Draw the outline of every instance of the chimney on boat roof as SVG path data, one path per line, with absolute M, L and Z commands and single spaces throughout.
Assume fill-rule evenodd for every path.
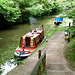
M 44 30 L 43 24 L 42 26 L 42 30 Z

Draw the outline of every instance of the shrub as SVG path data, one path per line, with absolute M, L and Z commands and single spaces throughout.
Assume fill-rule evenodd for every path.
M 9 22 L 15 22 L 15 20 L 19 18 L 20 14 L 21 13 L 19 8 L 17 4 L 15 3 L 13 2 L 15 1 L 9 0 L 0 0 L 0 13 L 3 14 L 4 18 Z
M 4 19 L 6 23 L 6 21 L 11 23 L 12 22 L 20 22 L 18 23 L 22 22 L 20 23 L 24 22 L 28 22 L 30 16 L 37 16 L 48 15 L 52 12 L 53 13 L 55 13 L 60 10 L 59 4 L 55 1 L 57 0 L 51 0 L 53 1 L 49 0 L 3 0 L 5 1 L 1 0 L 0 1 L 0 16 L 4 18 L 0 18 L 1 19 L 4 21 Z M 1 16 L 2 15 L 4 16 Z
M 75 69 L 75 39 L 74 37 L 66 48 L 66 54 L 65 55 L 70 64 L 70 65 L 74 71 Z
M 75 7 L 72 11 L 67 14 L 68 17 L 73 20 L 73 27 L 72 25 L 69 29 L 68 27 L 68 31 L 72 33 L 72 37 L 75 37 Z
M 68 17 L 72 19 L 73 19 L 73 20 L 75 24 L 75 7 L 72 11 L 67 14 Z

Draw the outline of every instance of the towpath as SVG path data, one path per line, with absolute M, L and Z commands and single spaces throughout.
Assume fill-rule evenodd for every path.
M 46 61 L 47 59 L 46 64 L 47 75 L 75 75 L 75 72 L 70 70 L 67 64 L 67 62 L 64 56 L 64 50 L 65 52 L 64 48 L 65 44 L 64 36 L 64 32 L 58 32 L 55 34 L 50 38 L 49 38 L 47 43 L 49 44 L 46 46 L 44 46 L 40 48 L 42 51 L 43 54 L 44 50 L 46 50 Z M 28 57 L 26 61 L 24 61 L 24 65 L 21 65 L 17 66 L 17 67 L 7 74 L 8 75 L 30 75 L 31 72 L 33 68 L 38 60 L 38 52 L 39 48 L 36 52 L 29 57 Z
M 65 45 L 64 34 L 64 32 L 59 32 L 54 35 L 49 39 L 48 40 L 48 45 L 45 47 L 47 48 L 46 52 L 47 56 L 46 54 L 47 58 L 46 60 L 47 60 L 46 66 L 47 74 L 48 75 L 75 75 L 75 72 L 70 70 L 68 65 L 66 64 L 68 63 L 65 58 L 64 55 L 65 57 L 64 51 L 65 53 L 65 48 L 64 50 Z

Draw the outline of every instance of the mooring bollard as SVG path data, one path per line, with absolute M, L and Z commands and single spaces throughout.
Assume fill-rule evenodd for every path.
M 41 50 L 39 50 L 38 53 L 38 60 L 41 56 Z

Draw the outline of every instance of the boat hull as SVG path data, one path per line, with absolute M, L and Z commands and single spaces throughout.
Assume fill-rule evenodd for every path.
M 13 54 L 17 57 L 24 58 L 25 57 L 27 57 L 31 54 L 29 53 L 19 54 L 16 52 Z
M 54 25 L 58 25 L 57 26 L 63 22 L 58 21 L 54 21 Z

